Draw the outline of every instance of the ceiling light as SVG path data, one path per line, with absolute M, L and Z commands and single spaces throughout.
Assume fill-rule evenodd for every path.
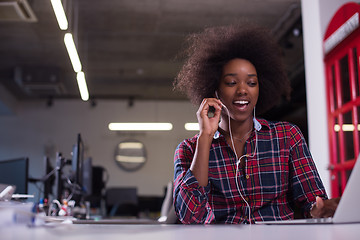
M 72 34 L 70 33 L 66 33 L 64 37 L 65 46 L 66 46 L 73 68 L 76 73 L 81 71 L 82 67 L 78 54 L 76 48 L 73 38 Z
M 62 30 L 67 30 L 68 26 L 68 23 L 63 6 L 61 0 L 51 0 L 51 3 L 56 17 L 60 28 Z
M 168 131 L 172 130 L 173 126 L 171 123 L 110 123 L 108 126 L 109 130 L 116 131 Z
M 199 131 L 199 124 L 197 123 L 186 123 L 185 125 L 185 129 L 189 131 Z
M 83 73 L 82 71 L 77 73 L 77 81 L 81 97 L 83 101 L 87 101 L 89 99 L 89 95 L 85 78 L 84 71 Z

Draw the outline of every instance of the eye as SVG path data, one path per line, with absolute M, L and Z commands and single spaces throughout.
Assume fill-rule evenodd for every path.
M 228 86 L 233 86 L 237 83 L 234 81 L 228 81 L 224 83 Z
M 249 82 L 248 80 L 248 84 L 250 87 L 254 87 L 257 86 L 258 82 L 255 80 L 250 80 Z
M 226 76 L 223 80 L 224 84 L 227 86 L 233 86 L 237 84 L 236 78 L 232 76 Z

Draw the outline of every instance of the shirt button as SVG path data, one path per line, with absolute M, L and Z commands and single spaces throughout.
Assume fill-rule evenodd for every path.
M 246 179 L 249 179 L 250 176 L 248 175 L 246 175 Z
M 249 199 L 248 197 L 247 197 L 244 198 L 248 203 Z

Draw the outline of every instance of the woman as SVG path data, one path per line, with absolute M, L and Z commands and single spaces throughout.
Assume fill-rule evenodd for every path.
M 275 43 L 265 29 L 247 25 L 247 27 L 235 26 L 209 28 L 198 34 L 191 35 L 188 40 L 190 45 L 187 51 L 187 60 L 174 83 L 175 88 L 187 94 L 193 104 L 201 104 L 196 114 L 201 129 L 197 135 L 180 143 L 175 152 L 174 201 L 175 210 L 180 221 L 185 224 L 196 223 L 247 223 L 257 221 L 294 219 L 295 208 L 300 208 L 303 217 L 314 217 L 331 216 L 336 208 L 337 200 L 328 200 L 322 183 L 303 136 L 298 127 L 286 122 L 270 122 L 263 119 L 257 119 L 254 115 L 263 113 L 275 106 L 283 96 L 290 97 L 290 84 L 284 72 L 279 52 Z

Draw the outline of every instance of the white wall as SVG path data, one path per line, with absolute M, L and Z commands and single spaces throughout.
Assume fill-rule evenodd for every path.
M 326 92 L 325 83 L 325 74 L 323 58 L 323 38 L 327 27 L 331 19 L 337 10 L 344 4 L 350 1 L 340 0 L 301 0 L 302 9 L 302 13 L 304 44 L 305 72 L 306 78 L 308 122 L 309 142 L 309 146 L 328 194 L 331 196 L 330 185 L 330 175 L 327 169 L 329 162 L 329 148 L 327 126 Z
M 127 101 L 98 101 L 96 107 L 91 107 L 89 103 L 78 100 L 55 100 L 53 107 L 47 107 L 45 101 L 41 102 L 24 103 L 18 104 L 14 114 L 6 115 L 0 115 L 0 160 L 25 156 L 30 158 L 30 176 L 39 178 L 43 173 L 43 158 L 46 153 L 50 155 L 53 165 L 55 165 L 55 152 L 62 152 L 64 157 L 71 158 L 72 147 L 76 140 L 77 133 L 81 133 L 86 147 L 85 155 L 93 158 L 93 165 L 100 165 L 105 167 L 111 176 L 107 186 L 137 186 L 139 195 L 153 195 L 162 196 L 167 182 L 173 179 L 173 157 L 175 148 L 183 139 L 193 136 L 195 132 L 184 131 L 184 122 L 196 122 L 195 109 L 191 104 L 185 101 L 171 101 L 167 102 L 147 101 L 135 101 L 134 107 L 128 107 Z M 119 168 L 114 161 L 115 148 L 119 142 L 129 138 L 139 140 L 146 145 L 148 160 L 142 168 L 135 172 L 127 172 Z M 134 122 L 173 122 L 173 130 L 169 132 L 152 132 L 132 134 L 122 134 L 108 130 L 108 122 L 125 122 L 127 121 Z M 36 188 L 30 184 L 30 193 L 36 192 Z

